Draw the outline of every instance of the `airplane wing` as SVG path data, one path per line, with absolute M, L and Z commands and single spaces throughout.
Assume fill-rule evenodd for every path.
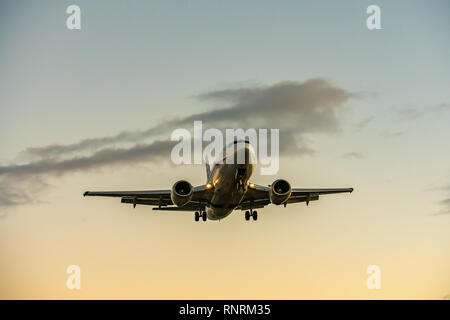
M 188 211 L 204 211 L 205 205 L 208 201 L 211 190 L 206 188 L 206 184 L 200 186 L 194 187 L 193 195 L 192 199 L 188 203 L 181 207 L 174 206 L 170 196 L 171 192 L 171 189 L 161 190 L 147 190 L 125 191 L 87 191 L 82 195 L 85 196 L 121 197 L 121 203 L 126 203 L 133 204 L 133 208 L 137 205 L 146 205 L 155 206 L 154 210 Z
M 353 188 L 293 188 L 290 196 L 285 204 L 295 203 L 302 202 L 306 202 L 308 205 L 310 201 L 314 201 L 319 200 L 319 195 L 324 195 L 338 193 L 351 193 L 353 190 Z M 258 185 L 253 185 L 253 187 L 249 187 L 247 191 L 246 195 L 240 205 L 236 209 L 244 210 L 262 208 L 270 203 L 269 193 L 270 187 Z
M 207 189 L 205 185 L 194 187 L 193 197 L 188 203 L 181 207 L 175 206 L 170 197 L 171 189 L 161 190 L 147 190 L 125 191 L 87 191 L 82 195 L 87 196 L 121 197 L 121 203 L 133 204 L 133 208 L 137 205 L 147 205 L 154 206 L 153 210 L 172 211 L 203 211 L 211 196 L 212 189 Z M 249 187 L 245 196 L 242 202 L 236 209 L 245 210 L 262 208 L 270 204 L 269 193 L 270 187 L 258 185 L 253 185 L 253 187 Z M 324 195 L 328 194 L 352 192 L 354 188 L 329 188 L 317 189 L 293 188 L 290 196 L 286 204 L 294 203 L 315 201 L 319 199 L 319 195 Z

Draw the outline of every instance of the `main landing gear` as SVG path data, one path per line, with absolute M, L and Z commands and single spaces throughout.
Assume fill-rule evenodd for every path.
M 195 213 L 195 221 L 199 221 L 200 220 L 200 216 L 204 222 L 205 221 L 207 220 L 207 215 L 205 211 L 204 211 L 201 213 L 197 211 Z
M 258 216 L 257 211 L 255 210 L 250 210 L 245 211 L 245 220 L 247 221 L 251 220 L 250 219 L 251 216 L 255 222 L 256 221 Z

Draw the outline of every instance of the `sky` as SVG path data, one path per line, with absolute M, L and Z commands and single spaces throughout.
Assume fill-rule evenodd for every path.
M 448 1 L 129 1 L 90 1 L 1 1 L 0 10 L 0 297 L 4 299 L 412 299 L 442 299 L 450 296 L 450 59 L 450 6 Z M 203 165 L 172 165 L 170 158 L 170 133 L 177 127 L 193 129 L 193 120 L 202 120 L 205 127 L 230 128 L 280 128 L 281 166 L 276 176 L 260 176 L 257 169 L 251 181 L 266 186 L 281 177 L 295 187 L 354 187 L 353 194 L 329 195 L 310 203 L 260 209 L 257 222 L 246 222 L 240 210 L 220 222 L 195 223 L 191 212 L 153 212 L 150 207 L 122 205 L 117 199 L 82 198 L 85 190 L 167 189 L 182 178 L 197 186 L 206 182 Z M 372 3 L 381 7 L 381 30 L 366 29 L 366 8 Z M 67 7 L 76 3 L 81 9 L 81 30 L 66 29 Z M 77 264 L 81 270 L 81 290 L 68 290 L 66 267 Z M 369 265 L 379 265 L 381 272 L 381 289 L 369 290 L 366 285 Z

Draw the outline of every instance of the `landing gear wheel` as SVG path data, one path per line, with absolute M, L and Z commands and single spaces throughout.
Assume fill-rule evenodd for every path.
M 205 221 L 207 220 L 207 216 L 206 212 L 203 212 L 202 215 L 202 220 Z
M 250 220 L 250 212 L 247 210 L 245 213 L 245 220 L 248 221 Z
M 253 220 L 256 221 L 258 216 L 257 211 L 253 211 L 252 216 Z
M 198 222 L 200 218 L 200 216 L 199 212 L 196 211 L 195 214 L 195 221 Z

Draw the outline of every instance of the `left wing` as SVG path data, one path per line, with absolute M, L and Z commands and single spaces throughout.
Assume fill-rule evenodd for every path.
M 209 201 L 210 193 L 210 189 L 207 189 L 205 184 L 200 186 L 194 187 L 193 196 L 191 200 L 185 205 L 181 207 L 174 206 L 174 205 L 170 197 L 171 191 L 170 189 L 160 190 L 148 190 L 126 191 L 87 191 L 82 195 L 85 196 L 121 197 L 121 203 L 126 203 L 133 204 L 134 208 L 137 205 L 149 205 L 158 207 L 152 209 L 157 210 L 190 211 L 195 211 L 204 210 L 205 204 Z
M 318 200 L 320 195 L 332 194 L 337 193 L 351 193 L 353 190 L 353 188 L 293 188 L 290 196 L 285 204 L 304 202 L 309 203 L 309 201 L 314 201 Z M 246 210 L 250 209 L 261 208 L 271 203 L 269 197 L 269 193 L 270 187 L 263 186 L 259 185 L 255 185 L 251 188 L 249 187 L 245 196 L 241 204 L 237 209 Z

